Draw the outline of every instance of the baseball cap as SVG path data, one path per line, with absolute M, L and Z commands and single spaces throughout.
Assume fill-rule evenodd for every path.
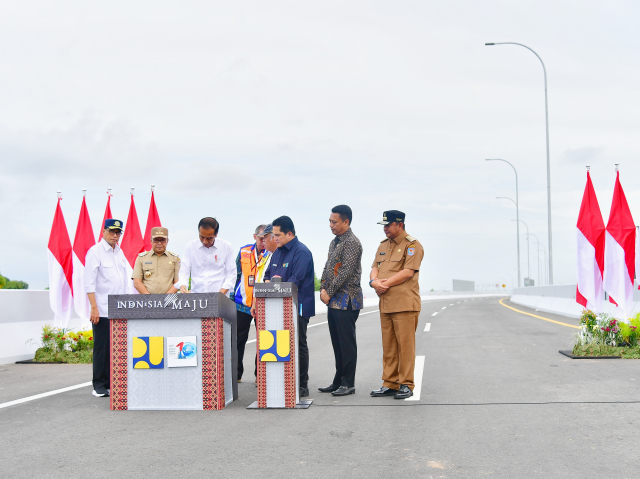
M 124 224 L 122 221 L 115 219 L 106 219 L 104 223 L 104 229 L 114 230 L 115 229 L 123 230 L 124 228 Z
M 256 235 L 261 237 L 264 236 L 273 232 L 273 226 L 270 222 L 265 228 L 262 233 Z

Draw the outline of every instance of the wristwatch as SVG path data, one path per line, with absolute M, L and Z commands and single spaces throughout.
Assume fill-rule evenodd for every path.
M 372 279 L 369 281 L 369 285 L 371 288 L 371 283 L 376 280 L 378 279 L 376 278 Z

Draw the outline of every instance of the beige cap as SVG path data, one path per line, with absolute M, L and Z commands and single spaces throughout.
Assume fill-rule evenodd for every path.
M 168 229 L 163 227 L 153 227 L 151 231 L 151 238 L 159 237 L 163 237 L 168 239 Z

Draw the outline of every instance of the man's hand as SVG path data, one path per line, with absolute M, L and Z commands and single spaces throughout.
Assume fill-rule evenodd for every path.
M 371 284 L 378 296 L 380 296 L 385 293 L 390 288 L 384 284 L 384 280 L 375 279 Z
M 90 319 L 91 323 L 96 324 L 98 324 L 99 320 L 99 311 L 97 307 L 97 306 L 91 308 Z
M 183 293 L 189 293 L 190 291 L 188 290 L 186 285 L 182 285 L 181 287 L 180 285 L 180 292 Z
M 331 298 L 330 297 L 325 289 L 322 289 L 320 293 L 320 298 L 323 303 L 328 305 Z
M 256 309 L 255 305 L 252 305 L 250 312 L 251 316 L 255 318 L 256 313 Z
M 221 293 L 225 295 L 227 295 L 227 294 L 229 290 L 229 289 L 222 288 L 218 291 Z

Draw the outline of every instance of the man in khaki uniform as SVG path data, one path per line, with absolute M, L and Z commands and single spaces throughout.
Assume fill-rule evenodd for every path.
M 177 292 L 179 290 L 173 285 L 178 282 L 180 265 L 179 255 L 165 250 L 168 243 L 168 232 L 167 228 L 159 227 L 155 227 L 151 229 L 152 250 L 140 253 L 136 259 L 133 271 L 132 277 L 136 290 L 141 294 L 168 294 Z
M 393 396 L 397 399 L 404 399 L 413 396 L 415 357 L 415 335 L 421 309 L 421 300 L 419 292 L 419 271 L 424 252 L 422 245 L 405 231 L 405 213 L 395 210 L 383 212 L 383 220 L 377 224 L 383 225 L 387 239 L 382 241 L 377 251 L 370 276 L 370 286 L 374 288 L 379 297 L 383 350 L 383 387 L 370 393 L 372 397 Z

